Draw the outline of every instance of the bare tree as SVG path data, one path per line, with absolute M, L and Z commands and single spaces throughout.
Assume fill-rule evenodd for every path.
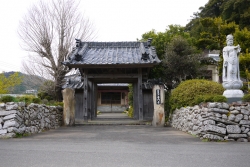
M 79 1 L 69 0 L 41 0 L 36 4 L 35 4 L 29 9 L 27 13 L 20 22 L 18 32 L 22 42 L 21 44 L 24 49 L 29 52 L 29 60 L 23 63 L 23 67 L 26 73 L 33 75 L 38 75 L 50 79 L 54 81 L 54 90 L 56 99 L 59 100 L 62 98 L 61 93 L 61 84 L 65 74 L 69 71 L 60 63 L 65 60 L 72 49 L 72 45 L 74 42 L 75 37 L 84 41 L 94 39 L 94 32 L 93 25 L 88 18 L 84 17 L 84 15 L 78 11 Z

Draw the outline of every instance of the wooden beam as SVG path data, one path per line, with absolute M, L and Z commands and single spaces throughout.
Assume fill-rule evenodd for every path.
M 87 121 L 88 119 L 88 70 L 85 70 L 84 73 L 84 85 L 83 98 L 84 96 L 83 101 L 83 117 L 84 121 Z
M 137 83 L 138 90 L 137 88 L 138 94 L 137 94 L 138 96 L 138 108 L 139 116 L 139 120 L 143 120 L 143 101 L 142 86 L 142 70 L 140 67 L 138 70 L 138 85 Z
M 137 87 L 138 83 L 139 82 L 134 82 L 133 85 L 133 103 L 134 117 L 135 119 L 139 119 L 138 104 L 138 85 Z
M 138 74 L 90 74 L 89 73 L 88 78 L 92 79 L 93 78 L 99 78 L 97 79 L 102 78 L 115 79 L 124 78 L 122 79 L 129 78 L 138 78 Z
M 118 90 L 111 89 L 107 90 L 98 90 L 98 92 L 128 92 L 128 90 Z
M 94 86 L 94 90 L 93 88 L 94 92 L 93 105 L 94 105 L 93 110 L 94 114 L 92 118 L 93 119 L 95 119 L 97 116 L 97 103 L 98 97 L 97 84 L 93 82 Z

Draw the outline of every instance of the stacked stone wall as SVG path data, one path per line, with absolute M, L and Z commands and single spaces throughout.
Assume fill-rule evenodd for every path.
M 236 103 L 231 104 L 223 103 L 208 103 L 197 106 L 177 109 L 172 113 L 171 120 L 170 122 L 171 126 L 178 129 L 198 136 L 202 139 L 217 140 L 240 141 L 245 142 L 250 141 L 250 104 L 246 103 L 242 104 Z
M 5 103 L 7 104 L 1 103 L 0 106 L 0 138 L 7 138 L 14 137 L 19 134 L 19 135 L 26 134 L 39 133 L 43 131 L 44 130 L 54 129 L 62 125 L 63 121 L 62 116 L 63 118 L 63 108 L 58 106 L 49 106 L 37 104 L 32 103 L 26 107 L 24 102 L 20 102 L 16 103 L 12 102 Z

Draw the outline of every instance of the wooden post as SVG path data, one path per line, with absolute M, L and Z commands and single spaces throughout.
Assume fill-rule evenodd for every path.
M 91 86 L 93 86 L 91 81 L 88 79 L 88 98 L 87 99 L 88 103 L 88 107 L 87 110 L 88 108 L 87 112 L 88 110 L 87 115 L 88 119 L 92 119 L 92 113 L 93 107 L 92 109 L 93 100 L 92 102 L 93 94 L 93 87 Z
M 133 110 L 134 114 L 133 112 L 134 116 L 132 116 L 136 119 L 139 119 L 138 103 L 138 85 L 137 87 L 138 83 L 139 82 L 135 82 L 134 84 L 133 82 L 133 108 L 134 112 Z
M 83 98 L 84 96 L 83 101 L 83 117 L 84 121 L 88 121 L 88 71 L 86 68 L 84 71 L 84 85 Z
M 139 120 L 143 120 L 143 101 L 142 86 L 142 69 L 140 68 L 138 68 L 138 85 L 137 83 L 138 89 L 137 88 L 138 94 L 138 108 L 139 116 Z
M 98 94 L 97 87 L 97 83 L 93 83 L 94 87 L 93 85 L 94 89 L 93 87 L 94 92 L 93 105 L 93 111 L 94 109 L 93 114 L 94 112 L 93 118 L 96 118 L 97 116 L 97 106 Z

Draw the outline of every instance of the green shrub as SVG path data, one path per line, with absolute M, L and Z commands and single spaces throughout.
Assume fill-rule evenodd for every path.
M 222 95 L 207 94 L 205 95 L 200 95 L 196 97 L 195 98 L 195 102 L 193 103 L 198 104 L 199 104 L 203 102 L 227 102 L 227 98 L 226 97 Z
M 47 99 L 48 101 L 53 100 L 53 97 L 47 93 L 45 92 L 38 92 L 38 97 L 41 99 Z
M 62 102 L 55 102 L 54 104 L 55 106 L 59 106 L 63 107 L 64 103 Z
M 215 95 L 213 99 L 214 101 L 212 102 L 227 102 L 227 98 L 225 96 L 221 95 L 216 95 L 216 97 Z
M 128 85 L 129 90 L 128 97 L 128 102 L 130 106 L 133 106 L 133 85 L 131 84 Z
M 50 106 L 54 106 L 56 101 L 52 100 L 50 100 L 49 103 Z
M 201 102 L 203 101 L 203 97 L 201 96 L 210 95 L 216 96 L 217 95 L 222 95 L 224 91 L 224 89 L 221 84 L 211 81 L 200 79 L 194 79 L 192 80 L 188 80 L 181 83 L 180 84 L 177 88 L 173 90 L 170 99 L 171 111 L 172 111 L 177 108 L 188 106 L 192 106 L 196 104 L 198 103 L 196 102 Z M 208 99 L 209 101 L 211 97 L 208 96 L 206 102 Z M 219 97 L 216 98 L 219 99 Z
M 128 111 L 128 116 L 132 118 L 133 118 L 134 114 L 133 107 L 131 105 Z
M 27 104 L 28 104 L 32 103 L 34 98 L 37 98 L 33 95 L 23 95 L 25 96 L 21 96 L 17 98 L 19 100 L 17 101 L 24 102 Z
M 165 117 L 168 118 L 171 110 L 170 102 L 170 98 L 171 92 L 170 91 L 166 91 L 165 94 L 165 100 L 164 105 Z
M 43 99 L 42 98 L 41 103 L 46 105 L 50 102 L 46 99 Z
M 39 98 L 33 98 L 32 101 L 32 103 L 37 103 L 38 105 L 41 101 L 41 99 Z
M 242 101 L 245 102 L 250 102 L 250 94 L 247 94 L 243 96 Z
M 8 95 L 4 96 L 2 96 L 0 100 L 0 101 L 5 103 L 8 102 L 13 102 L 17 99 L 15 97 Z

